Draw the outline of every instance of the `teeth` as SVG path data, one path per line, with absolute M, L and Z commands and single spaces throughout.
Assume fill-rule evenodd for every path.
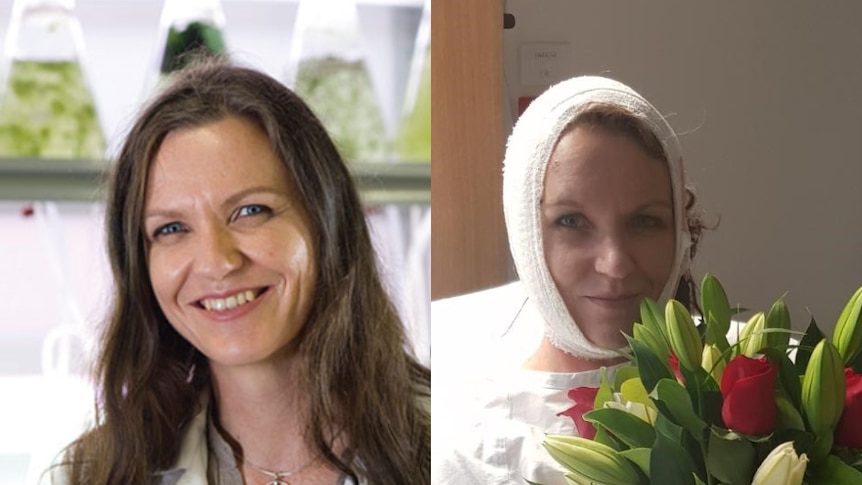
M 229 297 L 224 299 L 206 299 L 202 300 L 202 304 L 207 311 L 223 311 L 227 309 L 232 309 L 250 302 L 256 298 L 255 292 L 248 290 Z

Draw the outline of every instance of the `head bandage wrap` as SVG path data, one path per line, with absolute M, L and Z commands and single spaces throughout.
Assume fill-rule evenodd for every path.
M 509 242 L 517 272 L 545 324 L 545 334 L 554 346 L 572 355 L 595 360 L 619 357 L 618 350 L 598 347 L 587 339 L 571 316 L 550 274 L 543 250 L 540 203 L 543 192 L 546 169 L 557 141 L 564 129 L 590 104 L 601 103 L 619 106 L 646 123 L 661 142 L 667 155 L 673 200 L 676 248 L 673 268 L 660 296 L 661 304 L 673 296 L 680 278 L 688 268 L 690 243 L 685 206 L 686 196 L 680 145 L 675 133 L 659 112 L 646 100 L 624 84 L 603 77 L 586 76 L 571 79 L 555 85 L 533 101 L 517 122 L 508 141 L 504 164 L 503 189 L 503 203 Z

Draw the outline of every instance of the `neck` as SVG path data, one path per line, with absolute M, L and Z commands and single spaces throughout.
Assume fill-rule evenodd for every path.
M 552 372 L 579 372 L 593 370 L 618 364 L 625 362 L 627 359 L 624 357 L 610 359 L 594 360 L 576 356 L 567 353 L 559 349 L 552 344 L 545 335 L 537 349 L 523 365 L 525 369 Z
M 290 357 L 277 362 L 270 362 L 253 366 L 229 367 L 212 364 L 213 384 L 219 422 L 223 430 L 242 447 L 243 458 L 260 467 L 273 471 L 295 471 L 315 458 L 316 454 L 305 445 L 304 433 L 308 418 L 307 394 L 299 387 L 299 366 L 298 357 Z M 249 473 L 249 467 L 243 467 L 245 475 Z

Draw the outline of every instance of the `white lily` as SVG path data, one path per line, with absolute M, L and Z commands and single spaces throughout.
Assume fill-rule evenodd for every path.
M 799 485 L 802 483 L 808 461 L 808 457 L 804 454 L 799 457 L 793 447 L 793 441 L 783 443 L 772 450 L 757 470 L 753 479 L 752 485 Z
M 609 408 L 616 409 L 624 411 L 636 416 L 641 419 L 652 425 L 654 425 L 657 415 L 657 410 L 644 404 L 627 400 L 621 393 L 613 393 L 613 400 L 605 402 L 604 407 Z

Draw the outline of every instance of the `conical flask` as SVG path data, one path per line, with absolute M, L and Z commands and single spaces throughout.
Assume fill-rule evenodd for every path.
M 195 60 L 207 56 L 223 56 L 226 51 L 224 32 L 225 26 L 225 16 L 220 0 L 166 0 L 163 7 L 160 23 L 158 66 L 154 70 L 158 72 L 158 84 L 165 80 L 172 73 L 183 68 Z
M 0 72 L 0 157 L 80 158 L 101 159 L 104 155 L 106 144 L 95 103 L 82 66 L 84 47 L 80 25 L 74 13 L 74 0 L 15 0 Z
M 401 162 L 419 162 L 426 163 L 431 161 L 431 71 L 430 16 L 431 0 L 425 0 L 422 19 L 417 34 L 409 78 L 406 91 L 401 119 L 395 144 L 395 150 Z
M 343 157 L 349 161 L 366 163 L 383 161 L 388 155 L 388 141 L 381 111 L 375 96 L 361 42 L 356 5 L 353 0 L 301 0 L 298 13 L 293 43 L 286 76 L 286 84 L 305 100 L 321 120 L 338 147 Z

